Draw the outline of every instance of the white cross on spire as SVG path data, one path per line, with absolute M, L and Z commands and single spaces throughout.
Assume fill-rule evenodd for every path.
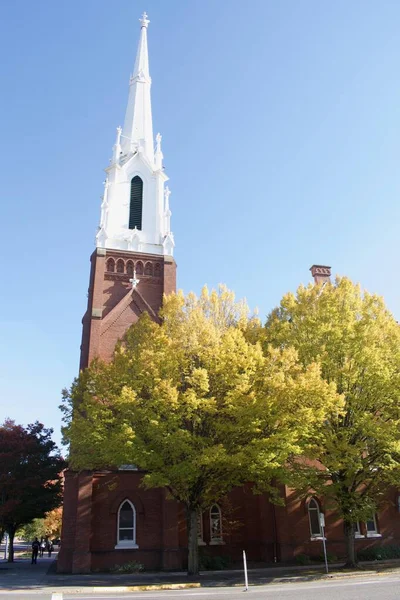
M 144 12 L 142 16 L 139 20 L 141 24 L 141 27 L 145 27 L 147 28 L 150 21 L 148 20 L 148 16 L 146 12 Z
M 133 276 L 129 281 L 132 285 L 132 289 L 135 289 L 139 283 L 140 281 L 140 280 L 136 278 L 136 270 L 134 266 L 133 275 Z

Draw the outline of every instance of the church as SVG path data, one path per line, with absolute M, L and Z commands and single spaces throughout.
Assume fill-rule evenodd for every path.
M 110 361 L 116 344 L 145 311 L 157 322 L 163 295 L 176 292 L 176 264 L 173 256 L 175 243 L 171 227 L 170 191 L 167 185 L 168 177 L 163 166 L 162 139 L 160 134 L 153 136 L 151 92 L 147 37 L 149 21 L 145 12 L 140 20 L 140 36 L 134 69 L 130 79 L 128 101 L 123 128 L 117 129 L 112 158 L 106 172 L 100 222 L 96 238 L 96 247 L 90 258 L 91 263 L 87 309 L 83 318 L 80 369 L 85 369 L 95 357 Z M 88 573 L 135 561 L 143 564 L 146 570 L 178 570 L 187 568 L 186 518 L 182 505 L 168 498 L 165 489 L 144 490 L 140 485 L 142 473 L 132 465 L 123 465 L 117 470 L 66 472 L 62 539 L 57 571 L 65 573 Z M 265 565 L 294 560 L 299 555 L 317 556 L 322 554 L 322 540 L 326 535 L 329 553 L 341 557 L 345 554 L 343 524 L 318 496 L 300 500 L 292 489 L 281 487 L 282 506 L 274 506 L 265 495 L 253 495 L 249 485 L 231 492 L 227 501 L 215 504 L 199 516 L 198 543 L 204 557 L 225 557 L 233 564 L 238 563 L 244 549 L 251 564 Z M 400 539 L 400 496 L 393 490 L 383 511 L 374 515 L 365 523 L 359 523 L 355 534 L 358 550 L 379 543 L 392 543 Z M 330 267 L 313 265 L 311 273 L 317 283 L 330 278 Z M 325 531 L 321 528 L 321 512 L 325 514 Z

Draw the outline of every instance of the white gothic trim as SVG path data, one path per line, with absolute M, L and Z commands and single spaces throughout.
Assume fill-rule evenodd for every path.
M 308 515 L 310 531 L 311 539 L 322 539 L 322 533 L 320 521 L 320 507 L 319 502 L 313 497 L 309 500 L 308 507 Z
M 366 536 L 368 538 L 381 537 L 381 535 L 379 532 L 377 524 L 376 513 L 372 514 L 370 519 L 369 519 L 365 522 Z
M 219 545 L 224 544 L 223 538 L 222 525 L 222 514 L 220 506 L 217 504 L 213 504 L 210 508 L 209 512 L 210 522 L 210 545 Z
M 126 498 L 121 503 L 118 510 L 117 517 L 117 543 L 114 549 L 136 549 L 139 547 L 136 542 L 136 511 L 135 507 L 131 501 Z M 121 527 L 120 517 L 122 507 L 127 503 L 132 510 L 132 526 L 126 527 Z

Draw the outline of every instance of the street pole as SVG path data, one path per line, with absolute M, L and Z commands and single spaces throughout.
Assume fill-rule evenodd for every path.
M 246 554 L 244 550 L 243 551 L 243 560 L 244 566 L 245 584 L 245 591 L 248 591 L 248 580 L 247 565 Z
M 8 551 L 8 533 L 5 533 L 5 545 L 4 556 L 4 560 L 7 560 L 8 556 L 7 557 Z
M 328 566 L 327 555 L 325 539 L 325 518 L 323 513 L 320 513 L 320 522 L 322 533 L 322 540 L 323 544 L 324 556 L 326 572 L 327 574 L 329 573 Z

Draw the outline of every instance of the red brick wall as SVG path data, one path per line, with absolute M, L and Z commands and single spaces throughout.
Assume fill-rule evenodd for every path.
M 62 547 L 59 553 L 57 564 L 58 571 L 64 573 L 72 572 L 72 562 L 75 543 L 76 521 L 77 494 L 78 492 L 78 475 L 67 470 L 65 474 L 64 491 L 64 501 L 63 510 L 62 531 L 61 535 L 62 541 Z
M 145 491 L 139 488 L 140 474 L 115 473 L 110 475 L 76 474 L 67 471 L 65 485 L 62 542 L 57 568 L 61 572 L 85 572 L 98 568 L 108 568 L 119 561 L 139 560 L 149 568 L 177 569 L 182 562 L 177 525 L 178 505 L 166 500 L 164 490 Z M 87 310 L 83 318 L 80 369 L 84 369 L 97 356 L 105 360 L 110 360 L 117 341 L 122 338 L 129 327 L 136 322 L 143 310 L 149 310 L 154 317 L 162 306 L 163 295 L 176 292 L 176 264 L 173 258 L 132 252 L 97 249 L 92 254 Z M 138 516 L 138 538 L 140 545 L 139 551 L 115 550 L 116 536 L 116 513 L 109 508 L 115 505 L 115 498 L 118 493 L 134 498 L 142 509 Z M 141 262 L 144 273 L 136 273 L 139 280 L 137 289 L 144 301 L 134 295 L 127 297 L 132 288 L 127 270 L 127 261 Z M 107 269 L 107 262 L 111 257 L 115 262 L 115 271 L 110 273 Z M 120 273 L 116 270 L 117 261 L 123 259 L 124 271 Z M 151 267 L 152 273 L 146 271 L 146 266 Z M 113 314 L 106 318 L 114 310 Z
M 116 342 L 122 338 L 128 328 L 137 321 L 140 311 L 135 305 L 127 306 L 115 322 L 102 322 L 105 318 L 123 299 L 131 288 L 130 277 L 126 271 L 127 261 L 141 262 L 144 268 L 150 263 L 153 270 L 153 275 L 144 273 L 136 275 L 140 281 L 137 289 L 151 309 L 157 314 L 162 305 L 163 293 L 168 294 L 176 291 L 176 264 L 173 258 L 125 251 L 107 250 L 97 249 L 92 255 L 89 293 L 87 310 L 83 319 L 83 327 L 80 369 L 85 368 L 96 355 L 110 361 Z M 125 272 L 121 273 L 115 272 L 111 273 L 107 271 L 107 262 L 111 257 L 116 263 L 121 258 L 125 264 Z M 98 311 L 100 315 L 93 315 L 93 309 Z
M 59 572 L 86 572 L 90 570 L 104 570 L 125 562 L 135 561 L 143 563 L 146 569 L 163 569 L 168 570 L 181 568 L 186 550 L 179 547 L 177 520 L 179 509 L 178 503 L 167 498 L 165 489 L 147 490 L 140 486 L 142 473 L 132 471 L 122 472 L 87 473 L 79 475 L 68 473 L 68 491 L 65 499 L 66 507 L 61 549 L 58 567 Z M 136 510 L 136 541 L 139 549 L 115 549 L 117 542 L 117 522 L 119 505 L 126 499 L 131 501 Z M 72 525 L 76 521 L 76 530 Z M 80 496 L 77 502 L 78 491 Z
M 311 540 L 308 513 L 308 504 L 306 499 L 298 497 L 294 490 L 285 489 L 285 506 L 281 513 L 278 522 L 279 541 L 283 560 L 290 560 L 302 553 L 311 557 L 322 556 L 323 552 L 322 540 Z M 390 488 L 385 499 L 377 512 L 377 524 L 381 537 L 373 538 L 364 537 L 356 540 L 356 550 L 360 551 L 367 548 L 400 543 L 400 515 L 397 509 L 397 491 Z M 326 526 L 325 531 L 327 552 L 341 559 L 345 558 L 346 552 L 344 536 L 343 521 L 333 509 L 326 505 L 326 501 L 322 498 L 317 497 L 322 512 L 324 512 Z

